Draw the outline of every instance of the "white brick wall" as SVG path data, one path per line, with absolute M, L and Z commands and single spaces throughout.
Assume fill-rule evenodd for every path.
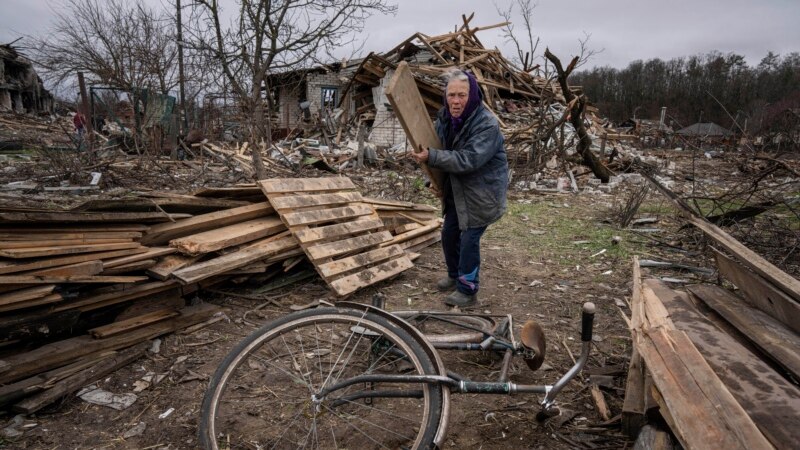
M 389 70 L 381 81 L 381 85 L 373 89 L 373 96 L 376 106 L 376 116 L 370 133 L 367 140 L 377 145 L 390 147 L 402 143 L 406 141 L 406 135 L 399 121 L 393 111 L 389 111 L 388 102 L 384 93 L 385 88 L 395 71 Z

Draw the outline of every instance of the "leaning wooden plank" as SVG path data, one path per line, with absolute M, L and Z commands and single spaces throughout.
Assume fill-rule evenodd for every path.
M 177 250 L 171 247 L 152 247 L 147 249 L 145 252 L 134 255 L 129 255 L 124 257 L 103 259 L 103 269 L 109 269 L 130 264 L 136 262 L 149 259 L 157 258 L 162 256 L 169 255 L 176 252 Z
M 385 91 L 387 97 L 411 144 L 413 151 L 417 152 L 422 147 L 442 149 L 442 147 L 419 91 L 415 80 L 410 70 L 407 62 L 403 61 L 398 66 Z M 423 170 L 437 190 L 442 191 L 444 177 L 441 171 L 429 168 L 426 164 L 420 164 Z
M 284 231 L 286 227 L 278 216 L 274 215 L 243 222 L 187 236 L 170 241 L 170 246 L 176 248 L 182 253 L 193 256 L 212 252 L 237 245 L 243 244 Z
M 382 244 L 384 246 L 402 243 L 429 234 L 438 232 L 441 227 L 442 222 L 441 219 L 437 219 L 426 225 L 396 236 L 388 243 Z
M 800 304 L 789 296 L 759 275 L 747 269 L 715 249 L 714 250 L 718 269 L 722 277 L 732 282 L 743 294 L 746 299 L 753 305 L 790 328 L 800 334 Z
M 27 352 L 7 357 L 0 361 L 0 384 L 6 384 L 48 370 L 63 366 L 85 356 L 107 351 L 125 348 L 202 321 L 207 319 L 220 309 L 207 303 L 182 309 L 180 315 L 173 318 L 137 329 L 106 339 L 95 339 L 88 335 L 79 336 L 47 344 Z
M 735 255 L 737 259 L 745 265 L 777 286 L 777 287 L 796 301 L 800 302 L 800 281 L 781 270 L 768 261 L 733 238 L 718 227 L 697 217 L 693 217 L 688 220 L 698 228 L 715 241 L 727 251 Z
M 71 256 L 52 258 L 48 258 L 32 261 L 27 261 L 10 264 L 0 264 L 0 274 L 16 273 L 46 268 L 49 267 L 60 266 L 94 260 L 98 260 L 106 258 L 112 258 L 143 253 L 149 250 L 145 247 L 136 248 L 116 251 L 88 253 Z
M 648 280 L 654 290 L 670 311 L 676 327 L 687 333 L 696 347 L 726 385 L 730 387 L 731 392 L 759 428 L 777 448 L 789 448 L 800 441 L 800 389 L 779 375 L 767 364 L 747 349 L 735 339 L 717 327 L 696 309 L 686 293 L 673 291 L 662 283 Z
M 414 209 L 415 204 L 410 202 L 393 200 L 380 198 L 370 197 L 364 197 L 363 202 L 371 204 L 377 208 L 377 205 L 393 206 L 398 207 L 405 209 Z
M 294 230 L 294 234 L 301 243 L 305 244 L 309 244 L 323 240 L 328 240 L 342 236 L 346 236 L 377 229 L 383 226 L 382 222 L 378 217 L 371 216 L 369 217 L 363 217 L 356 220 L 338 224 L 305 229 Z
M 72 245 L 85 245 L 108 244 L 132 242 L 132 239 L 128 238 L 124 238 L 120 239 L 79 239 L 57 240 L 44 239 L 32 240 L 0 240 L 0 249 L 28 248 L 37 247 L 65 246 Z
M 307 252 L 311 261 L 318 261 L 327 258 L 331 258 L 348 253 L 365 249 L 392 240 L 392 235 L 387 231 L 380 232 L 364 235 L 329 243 L 307 247 Z
M 245 266 L 251 263 L 292 248 L 297 245 L 296 239 L 287 232 L 257 242 L 234 252 L 175 271 L 172 276 L 184 283 L 192 283 Z
M 433 237 L 429 238 L 429 239 L 412 246 L 404 247 L 404 251 L 408 254 L 414 254 L 441 241 L 441 233 L 435 233 Z M 402 243 L 401 246 L 406 244 L 408 243 Z
M 635 439 L 642 427 L 646 423 L 645 412 L 645 399 L 644 370 L 643 363 L 638 351 L 633 348 L 628 370 L 625 394 L 621 414 L 621 424 L 622 430 L 630 439 Z
M 100 274 L 103 270 L 103 262 L 99 260 L 89 261 L 67 265 L 18 273 L 18 275 L 54 276 L 70 276 L 75 275 L 88 276 Z
M 49 285 L 37 286 L 14 291 L 0 295 L 0 306 L 12 304 L 29 300 L 41 298 L 53 293 L 56 286 L 54 283 Z
M 325 278 L 333 278 L 350 271 L 378 263 L 382 262 L 388 259 L 401 256 L 405 253 L 399 246 L 392 246 L 381 248 L 375 250 L 319 265 L 318 269 L 321 275 Z
M 432 244 L 434 242 L 438 242 L 441 238 L 441 233 L 435 229 L 427 232 L 427 233 L 409 240 L 404 241 L 399 243 L 400 247 L 404 249 L 410 249 L 415 247 L 421 244 L 426 243 Z
M 0 249 L 0 256 L 17 259 L 22 258 L 30 258 L 50 256 L 97 252 L 128 249 L 141 247 L 139 243 L 131 242 L 126 243 L 104 244 L 71 245 L 65 246 L 40 247 L 11 249 Z
M 53 293 L 43 297 L 4 305 L 0 305 L 0 313 L 2 313 L 40 306 L 47 305 L 63 301 L 64 299 L 63 295 L 59 293 Z
M 151 341 L 145 341 L 117 353 L 98 362 L 91 367 L 69 376 L 55 383 L 46 390 L 25 399 L 12 407 L 13 411 L 24 414 L 32 414 L 44 407 L 69 394 L 129 364 L 143 356 L 151 345 Z
M 331 281 L 330 285 L 338 295 L 343 296 L 352 293 L 359 289 L 389 278 L 413 267 L 413 263 L 406 257 L 394 259 L 357 273 Z
M 38 284 L 61 283 L 133 283 L 148 280 L 148 277 L 138 276 L 84 276 L 80 275 L 48 276 L 24 275 L 6 275 L 0 277 L 0 284 Z
M 5 223 L 58 223 L 75 222 L 86 223 L 109 222 L 122 222 L 155 223 L 181 219 L 192 216 L 188 214 L 166 214 L 162 212 L 100 212 L 96 213 L 88 212 L 38 212 L 0 212 L 0 224 Z
M 348 177 L 331 177 L 327 178 L 309 178 L 305 179 L 297 178 L 288 178 L 263 180 L 258 183 L 265 194 L 282 193 L 296 193 L 308 191 L 313 192 L 335 191 L 356 189 L 355 185 Z
M 745 304 L 743 300 L 727 291 L 715 285 L 698 285 L 687 288 L 690 292 L 707 304 L 761 350 L 777 363 L 793 375 L 795 379 L 800 380 L 800 336 L 770 316 Z
M 87 330 L 91 335 L 98 339 L 110 337 L 136 328 L 140 328 L 147 325 L 165 320 L 176 316 L 180 313 L 173 309 L 166 308 L 154 311 L 102 326 Z
M 154 259 L 146 259 L 139 261 L 133 262 L 123 265 L 114 267 L 114 268 L 105 269 L 102 271 L 102 275 L 117 275 L 147 270 L 156 265 L 157 261 Z
M 265 216 L 275 212 L 267 201 L 259 203 L 200 215 L 187 219 L 171 223 L 165 223 L 152 226 L 140 241 L 144 245 L 162 245 L 173 239 L 188 235 Z
M 289 195 L 282 197 L 274 197 L 271 202 L 274 207 L 279 210 L 309 207 L 314 206 L 325 206 L 339 204 L 347 204 L 353 202 L 360 202 L 362 198 L 361 194 L 356 191 L 341 192 L 326 194 L 298 195 Z
M 354 204 L 349 206 L 326 209 L 315 210 L 294 212 L 283 214 L 282 218 L 288 226 L 309 225 L 337 220 L 354 218 L 373 214 L 374 212 L 371 207 L 361 204 Z
M 182 268 L 193 264 L 199 260 L 201 256 L 170 255 L 163 258 L 152 267 L 148 269 L 146 273 L 155 279 L 164 280 L 168 279 L 173 272 Z

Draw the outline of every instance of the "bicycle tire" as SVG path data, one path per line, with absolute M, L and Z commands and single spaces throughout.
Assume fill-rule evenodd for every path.
M 362 385 L 350 386 L 337 395 L 316 404 L 309 394 L 343 379 L 363 373 L 384 373 L 392 369 L 404 374 L 410 365 L 413 374 L 436 374 L 434 364 L 419 344 L 408 333 L 384 318 L 369 312 L 336 308 L 318 308 L 286 315 L 258 329 L 234 347 L 221 363 L 211 380 L 201 407 L 200 442 L 207 449 L 234 448 L 298 448 L 308 446 L 312 448 L 397 448 L 430 449 L 442 415 L 442 387 L 436 384 L 403 385 L 380 384 L 385 393 L 411 388 L 422 398 L 395 397 L 375 398 L 370 406 L 362 406 L 358 397 L 369 390 L 351 392 Z M 375 358 L 362 370 L 363 363 L 351 358 L 356 354 Z M 342 361 L 345 351 L 349 352 L 347 359 Z

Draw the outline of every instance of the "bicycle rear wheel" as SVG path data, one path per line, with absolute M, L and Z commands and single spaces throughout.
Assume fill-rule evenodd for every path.
M 200 435 L 201 442 L 209 449 L 236 448 L 292 449 L 301 448 L 341 449 L 348 448 L 430 449 L 441 417 L 442 388 L 437 384 L 360 383 L 332 392 L 321 400 L 311 397 L 325 387 L 362 374 L 436 374 L 435 366 L 419 344 L 407 333 L 384 318 L 369 312 L 334 308 L 321 308 L 290 314 L 259 329 L 237 345 L 223 361 L 212 379 L 203 402 Z

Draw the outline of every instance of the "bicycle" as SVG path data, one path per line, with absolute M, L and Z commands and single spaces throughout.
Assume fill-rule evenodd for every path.
M 343 449 L 381 448 L 429 449 L 440 448 L 447 433 L 451 393 L 508 394 L 533 393 L 545 395 L 536 420 L 543 420 L 557 413 L 555 398 L 565 385 L 583 369 L 589 356 L 595 306 L 589 302 L 583 305 L 581 332 L 581 353 L 573 366 L 553 385 L 527 385 L 508 382 L 508 373 L 513 356 L 519 356 L 534 370 L 542 365 L 546 351 L 544 333 L 538 324 L 529 320 L 522 328 L 519 341 L 513 336 L 513 317 L 437 311 L 402 311 L 389 313 L 384 310 L 382 296 L 375 296 L 372 305 L 344 302 L 289 314 L 264 325 L 235 346 L 222 362 L 210 382 L 201 409 L 200 442 L 207 449 L 243 448 L 254 449 L 324 448 Z M 499 380 L 487 382 L 471 381 L 446 370 L 438 351 L 444 350 L 493 351 L 503 354 Z

